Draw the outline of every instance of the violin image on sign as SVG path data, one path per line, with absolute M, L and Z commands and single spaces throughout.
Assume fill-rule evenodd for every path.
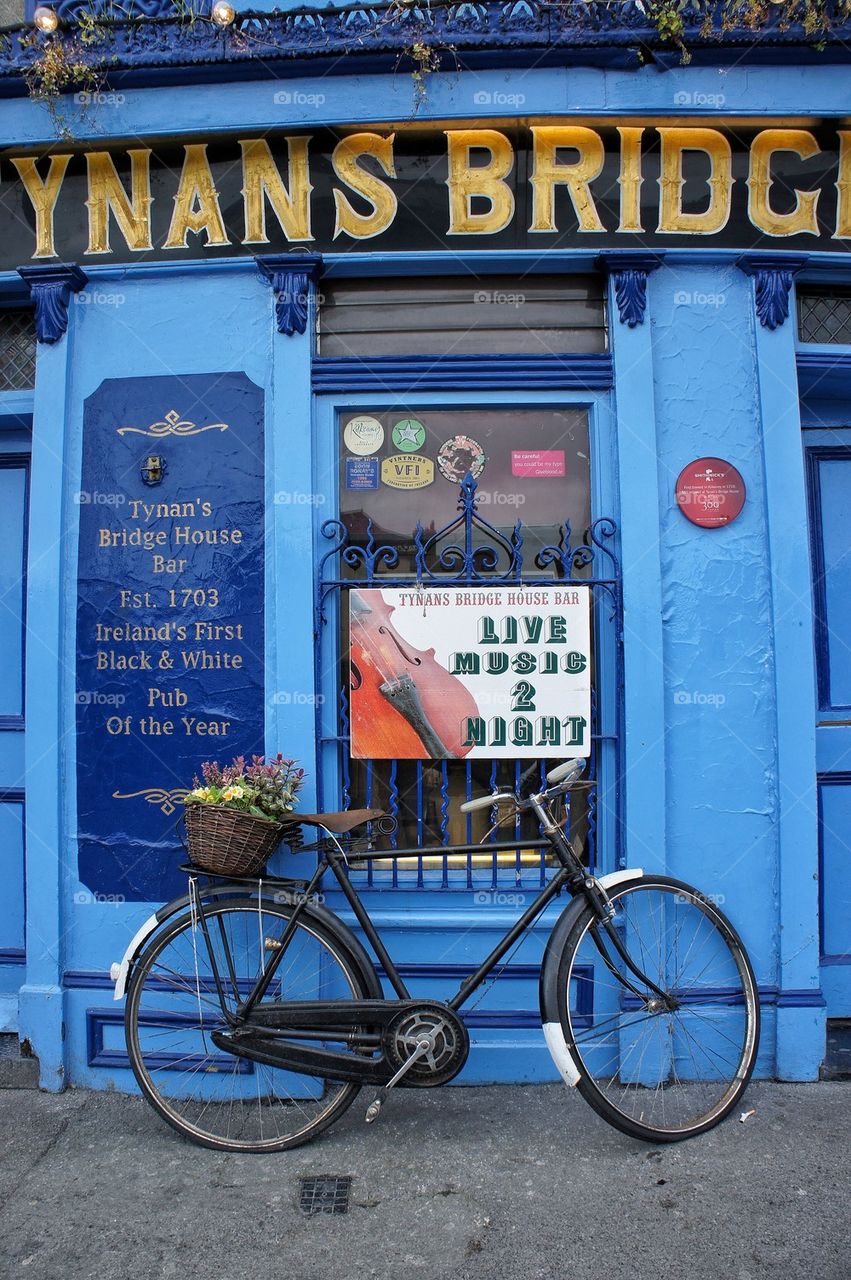
M 468 718 L 478 715 L 475 699 L 461 681 L 438 664 L 434 649 L 418 650 L 400 636 L 390 618 L 395 609 L 386 603 L 380 590 L 350 591 L 351 745 L 351 755 L 356 758 L 379 759 L 430 759 L 463 758 L 473 746 L 462 742 L 460 733 Z

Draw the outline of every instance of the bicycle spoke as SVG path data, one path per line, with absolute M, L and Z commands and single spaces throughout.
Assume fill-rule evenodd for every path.
M 641 999 L 633 994 L 634 976 L 622 956 L 610 954 L 611 967 L 604 964 L 593 936 L 595 924 L 590 914 L 571 939 L 566 1014 L 570 1040 L 579 1059 L 582 1088 L 612 1123 L 630 1124 L 653 1135 L 682 1136 L 715 1122 L 735 1100 L 753 1063 L 757 1012 L 755 992 L 740 950 L 728 938 L 718 910 L 674 882 L 647 878 L 652 882 L 613 892 L 615 923 L 622 945 L 645 977 L 674 999 L 663 1005 L 650 988 Z M 570 1006 L 575 974 L 577 983 L 584 982 L 583 1012 Z
M 128 1002 L 128 1044 L 136 1077 L 152 1102 L 172 1124 L 199 1140 L 229 1150 L 270 1150 L 300 1141 L 333 1118 L 356 1094 L 356 1085 L 331 1083 L 281 1067 L 231 1055 L 208 1040 L 212 1031 L 230 1032 L 212 975 L 213 964 L 219 973 L 228 1012 L 236 1013 L 263 974 L 266 938 L 280 938 L 288 924 L 292 907 L 258 909 L 256 901 L 241 901 L 204 908 L 208 934 L 192 932 L 188 915 L 153 942 L 150 955 L 134 979 Z M 282 956 L 264 1002 L 364 998 L 360 982 L 329 940 L 300 919 Z M 345 1036 L 314 1041 L 316 1047 L 348 1049 Z

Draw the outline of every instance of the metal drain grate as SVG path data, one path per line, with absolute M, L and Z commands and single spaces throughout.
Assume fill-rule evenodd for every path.
M 345 1215 L 348 1211 L 352 1178 L 348 1176 L 324 1176 L 300 1178 L 300 1188 L 299 1207 L 306 1216 L 320 1214 Z

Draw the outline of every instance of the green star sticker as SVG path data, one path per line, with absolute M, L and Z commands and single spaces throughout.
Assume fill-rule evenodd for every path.
M 412 453 L 421 449 L 425 441 L 426 432 L 422 423 L 414 419 L 403 419 L 392 428 L 392 440 L 395 446 L 403 452 Z

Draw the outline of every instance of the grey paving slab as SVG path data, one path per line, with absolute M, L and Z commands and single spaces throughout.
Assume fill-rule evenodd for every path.
M 3 1140 L 0 1191 L 0 1275 L 55 1280 L 191 1277 L 195 1280 L 335 1280 L 377 1276 L 472 1280 L 768 1280 L 851 1280 L 849 1249 L 851 1087 L 837 1082 L 814 1085 L 755 1085 L 747 1094 L 748 1121 L 732 1118 L 708 1135 L 681 1145 L 653 1148 L 619 1135 L 562 1086 L 465 1088 L 399 1093 L 373 1127 L 362 1123 L 368 1094 L 362 1094 L 344 1120 L 313 1144 L 278 1156 L 238 1157 L 195 1148 L 163 1125 L 141 1100 L 108 1094 L 69 1093 L 58 1098 L 23 1090 L 0 1093 Z M 301 1176 L 350 1175 L 353 1181 L 348 1215 L 304 1217 L 297 1206 Z

